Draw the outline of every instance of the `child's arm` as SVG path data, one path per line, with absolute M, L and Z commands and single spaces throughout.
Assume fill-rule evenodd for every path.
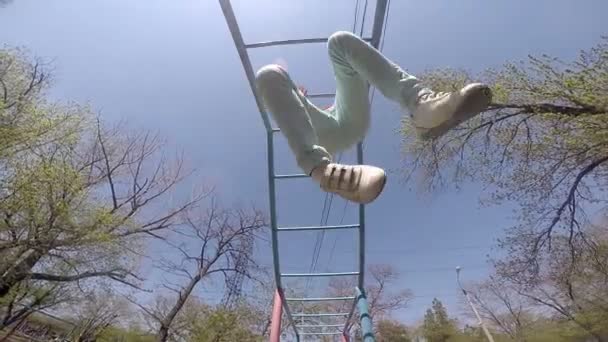
M 301 95 L 306 96 L 307 96 L 307 89 L 303 86 L 299 85 L 298 88 L 299 92 L 300 90 Z
M 308 93 L 307 89 L 304 86 L 300 85 L 298 87 L 298 91 L 299 91 L 301 95 L 306 97 Z M 323 107 L 320 109 L 327 110 L 333 107 L 333 104 L 329 105 L 327 105 Z

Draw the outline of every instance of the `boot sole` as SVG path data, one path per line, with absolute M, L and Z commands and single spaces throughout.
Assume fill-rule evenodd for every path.
M 365 205 L 370 203 L 376 200 L 382 193 L 384 189 L 387 182 L 387 176 L 385 171 L 384 174 L 383 181 L 379 190 L 376 195 L 372 198 L 365 201 L 357 200 L 353 199 L 352 197 L 347 194 L 343 193 L 339 191 L 338 191 L 334 193 L 338 195 L 344 199 L 352 202 Z
M 385 171 L 383 181 L 380 189 L 377 195 L 371 200 L 367 202 L 366 203 L 366 204 L 370 203 L 378 198 L 382 193 L 384 189 L 387 182 L 387 178 L 388 178 L 386 173 Z
M 492 99 L 492 93 L 489 87 L 485 86 L 480 88 L 466 98 L 455 112 L 451 119 L 450 119 L 438 126 L 427 130 L 420 134 L 420 137 L 424 140 L 435 139 L 440 137 L 446 133 L 451 129 L 483 112 L 490 104 Z
M 384 172 L 384 175 L 382 184 L 379 191 L 378 192 L 375 197 L 374 197 L 367 201 L 363 202 L 358 202 L 361 204 L 368 204 L 376 200 L 382 193 L 384 189 L 387 182 L 387 177 L 388 179 L 386 172 Z

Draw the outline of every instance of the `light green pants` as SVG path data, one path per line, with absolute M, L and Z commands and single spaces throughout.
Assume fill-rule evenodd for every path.
M 370 119 L 369 84 L 375 86 L 385 97 L 396 102 L 404 109 L 413 110 L 417 97 L 428 90 L 422 87 L 414 76 L 408 74 L 363 40 L 349 32 L 337 32 L 328 39 L 329 56 L 333 66 L 337 86 L 334 106 L 326 110 L 320 109 L 300 93 L 284 69 L 277 65 L 268 65 L 259 70 L 256 78 L 258 90 L 266 108 L 271 114 L 287 140 L 290 147 L 296 157 L 299 166 L 308 174 L 318 165 L 330 162 L 334 153 L 345 150 L 363 139 L 369 127 Z

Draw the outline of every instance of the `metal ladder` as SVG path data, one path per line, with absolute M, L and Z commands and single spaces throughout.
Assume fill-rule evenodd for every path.
M 365 205 L 359 205 L 358 210 L 359 222 L 354 224 L 296 227 L 281 227 L 277 226 L 276 203 L 276 181 L 309 177 L 305 174 L 275 174 L 274 151 L 274 134 L 280 132 L 278 128 L 273 128 L 268 115 L 263 106 L 255 84 L 255 75 L 249 55 L 248 50 L 272 46 L 319 43 L 326 43 L 328 38 L 295 39 L 252 43 L 245 43 L 235 16 L 230 0 L 219 0 L 220 5 L 238 53 L 257 106 L 267 132 L 267 151 L 270 216 L 273 259 L 276 288 L 273 305 L 270 339 L 271 342 L 280 342 L 283 309 L 293 330 L 297 342 L 304 336 L 331 335 L 339 335 L 344 342 L 349 341 L 349 331 L 352 323 L 352 319 L 356 307 L 359 316 L 363 341 L 368 342 L 375 341 L 364 288 L 365 262 Z M 323 230 L 356 230 L 358 234 L 358 271 L 322 273 L 281 273 L 278 234 L 290 234 L 300 231 L 321 231 Z M 283 278 L 296 278 L 340 277 L 341 276 L 357 276 L 357 284 L 351 296 L 320 298 L 311 297 L 295 298 L 286 297 L 282 283 Z M 349 312 L 338 313 L 328 312 L 311 313 L 307 312 L 291 313 L 289 302 L 326 302 L 328 301 L 353 301 Z M 376 48 L 379 46 L 385 20 L 388 0 L 377 0 L 375 8 L 371 37 L 362 38 Z M 297 325 L 294 318 L 311 318 L 334 317 L 345 317 L 344 324 L 325 324 Z M 363 146 L 360 142 L 357 146 L 357 160 L 358 164 L 363 164 Z M 330 98 L 336 94 L 309 94 L 308 98 Z M 333 331 L 318 332 L 313 329 L 337 328 Z

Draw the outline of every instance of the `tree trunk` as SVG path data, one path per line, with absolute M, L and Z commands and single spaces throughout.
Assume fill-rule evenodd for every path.
M 165 342 L 168 337 L 168 330 L 176 316 L 179 312 L 183 306 L 196 285 L 201 280 L 201 275 L 199 274 L 193 277 L 189 283 L 184 289 L 180 291 L 179 295 L 174 305 L 164 318 L 157 334 L 157 341 L 161 342 Z
M 38 250 L 28 249 L 20 256 L 18 260 L 3 273 L 0 278 L 0 298 L 6 296 L 12 288 L 14 286 L 19 282 L 23 280 L 44 254 L 43 252 Z
M 26 320 L 32 312 L 31 311 L 27 313 L 27 314 L 20 318 L 19 322 L 18 322 L 6 333 L 2 339 L 0 339 L 0 342 L 11 341 L 11 338 L 25 322 Z
M 169 326 L 164 325 L 162 323 L 157 334 L 157 341 L 160 342 L 166 342 L 168 338 L 168 334 Z

